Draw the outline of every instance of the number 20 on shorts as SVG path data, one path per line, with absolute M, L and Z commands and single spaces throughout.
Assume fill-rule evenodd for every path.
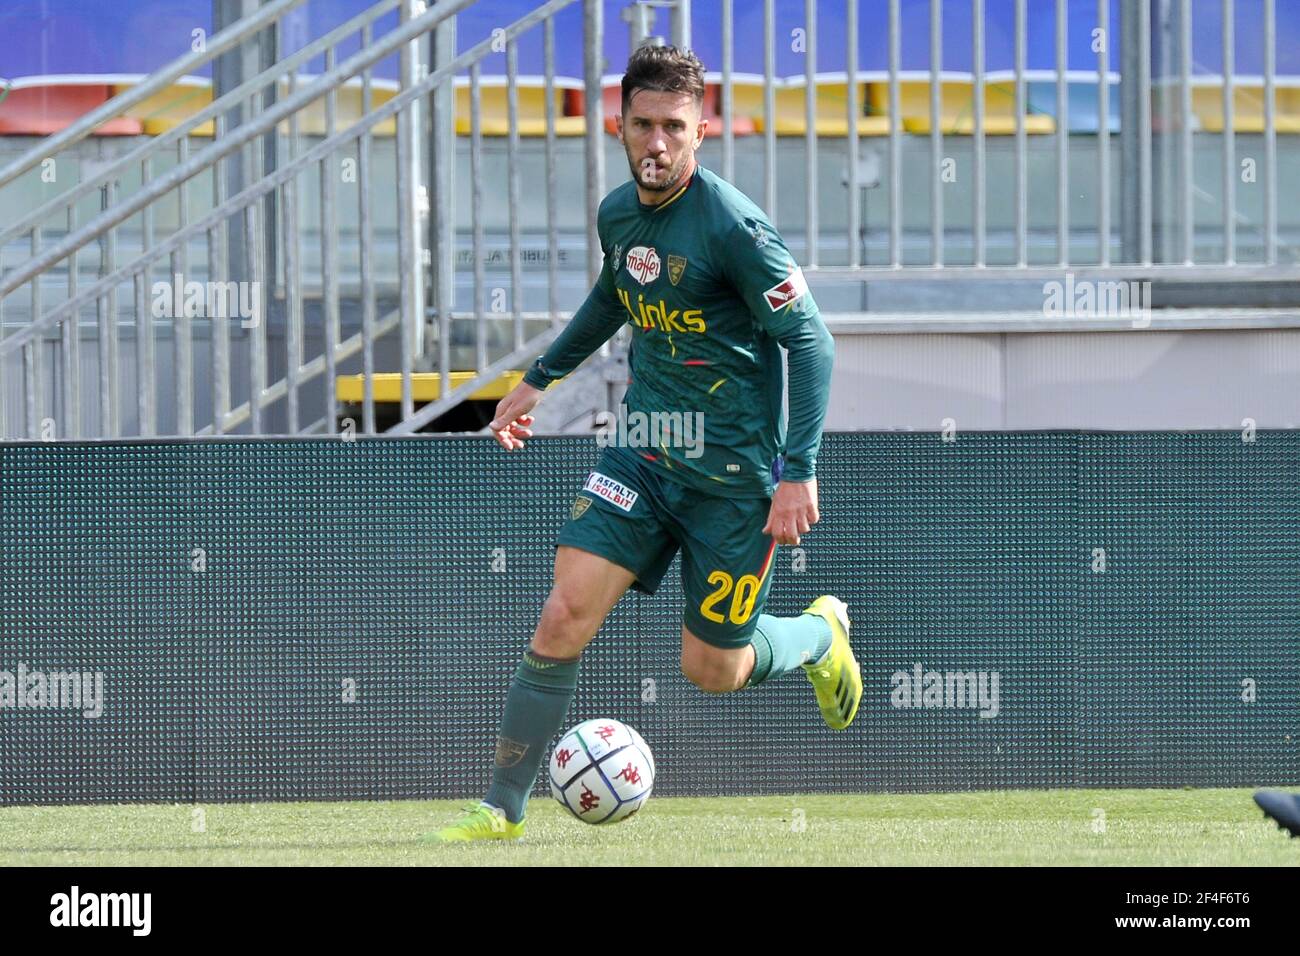
M 729 619 L 732 624 L 741 625 L 748 621 L 753 611 L 756 599 L 760 590 L 761 582 L 755 575 L 746 574 L 734 581 L 730 574 L 721 570 L 715 570 L 708 576 L 708 582 L 716 588 L 708 595 L 700 606 L 701 615 L 715 623 L 724 623 Z M 713 608 L 725 599 L 731 593 L 731 599 L 728 618 Z

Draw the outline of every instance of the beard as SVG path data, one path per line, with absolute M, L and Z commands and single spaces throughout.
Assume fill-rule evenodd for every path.
M 664 192 L 670 190 L 679 185 L 685 170 L 690 160 L 692 154 L 688 151 L 683 151 L 682 155 L 666 172 L 656 163 L 654 169 L 660 174 L 653 183 L 647 183 L 642 176 L 641 171 L 644 166 L 650 163 L 654 163 L 654 159 L 644 159 L 639 162 L 635 161 L 629 152 L 627 157 L 633 178 L 640 188 L 652 192 Z

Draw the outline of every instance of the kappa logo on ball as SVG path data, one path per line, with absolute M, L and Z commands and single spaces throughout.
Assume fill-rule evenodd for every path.
M 800 268 L 796 267 L 792 273 L 781 283 L 764 292 L 765 298 L 771 310 L 775 312 L 801 299 L 808 291 L 808 286 Z
M 627 251 L 625 259 L 626 267 L 630 275 L 643 285 L 651 283 L 661 274 L 661 261 L 654 247 L 637 246 Z
M 592 472 L 585 483 L 583 490 L 603 499 L 629 513 L 638 497 L 638 492 L 600 473 Z

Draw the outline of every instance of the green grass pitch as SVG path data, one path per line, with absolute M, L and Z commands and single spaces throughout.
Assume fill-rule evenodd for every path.
M 463 802 L 361 802 L 0 808 L 0 865 L 370 865 L 691 864 L 756 865 L 842 864 L 927 866 L 938 865 L 1295 865 L 1300 862 L 1300 840 L 1290 840 L 1256 809 L 1249 790 L 1191 790 L 1029 791 L 944 794 L 678 798 L 652 798 L 645 810 L 628 821 L 607 827 L 583 826 L 549 799 L 533 799 L 524 843 L 433 846 L 420 843 L 421 835 L 453 817 Z

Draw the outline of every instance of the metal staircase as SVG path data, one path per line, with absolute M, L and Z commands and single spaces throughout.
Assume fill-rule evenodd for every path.
M 516 53 L 520 36 L 538 29 L 545 42 L 547 103 L 553 105 L 555 14 L 576 0 L 552 0 L 456 56 L 455 17 L 475 0 L 442 0 L 429 9 L 419 0 L 383 0 L 291 51 L 283 49 L 287 22 L 300 36 L 313 0 L 273 0 L 214 34 L 201 49 L 182 56 L 65 129 L 0 165 L 0 194 L 48 190 L 47 170 L 72 168 L 54 181 L 77 180 L 0 230 L 0 248 L 27 254 L 0 276 L 0 439 L 338 433 L 337 381 L 342 364 L 358 355 L 365 384 L 360 433 L 376 433 L 373 384 L 381 349 L 394 357 L 401 376 L 400 418 L 389 434 L 411 433 L 545 348 L 567 316 L 556 309 L 552 268 L 547 311 L 523 312 L 518 232 L 511 209 L 511 307 L 504 315 L 485 314 L 485 278 L 480 264 L 474 268 L 473 309 L 455 310 L 453 197 L 470 197 L 475 262 L 482 262 L 480 62 L 504 41 L 512 128 L 509 138 L 512 202 L 517 198 Z M 103 163 L 89 162 L 77 146 L 99 127 L 210 63 L 225 67 L 211 103 L 160 136 L 133 140 L 122 154 Z M 595 212 L 603 189 L 598 58 L 602 26 L 599 3 L 585 0 L 587 266 L 593 280 L 600 248 L 594 240 Z M 454 182 L 454 81 L 467 73 L 472 112 L 472 171 L 469 184 Z M 453 378 L 452 320 L 474 322 L 473 376 Z M 413 398 L 412 375 L 433 371 L 453 385 L 417 411 Z M 376 210 L 381 200 L 396 206 L 396 235 L 377 235 Z M 487 345 L 492 321 L 511 324 L 505 354 L 491 355 Z M 304 198 L 314 204 L 318 248 L 304 248 Z M 401 58 L 397 84 L 377 82 L 375 65 L 392 56 Z M 340 96 L 359 87 L 360 105 L 347 126 L 340 119 Z M 82 322 L 94 315 L 96 356 L 81 355 Z M 547 109 L 548 182 L 554 182 L 554 109 Z M 5 416 L 5 395 L 21 394 L 22 413 Z M 157 340 L 171 337 L 171 362 L 158 362 Z M 395 140 L 380 143 L 378 127 L 394 123 Z M 397 170 L 377 166 L 379 153 L 392 153 Z M 83 405 L 98 407 L 97 423 L 83 422 Z M 342 59 L 339 49 L 360 39 L 360 50 Z M 196 137 L 202 124 L 213 124 L 211 142 Z M 357 332 L 346 336 L 345 314 L 356 317 Z M 272 65 L 254 73 L 259 51 Z M 122 337 L 133 340 L 134 354 L 123 355 Z M 21 366 L 20 383 L 2 380 Z M 304 263 L 312 258 L 310 281 L 304 282 Z

